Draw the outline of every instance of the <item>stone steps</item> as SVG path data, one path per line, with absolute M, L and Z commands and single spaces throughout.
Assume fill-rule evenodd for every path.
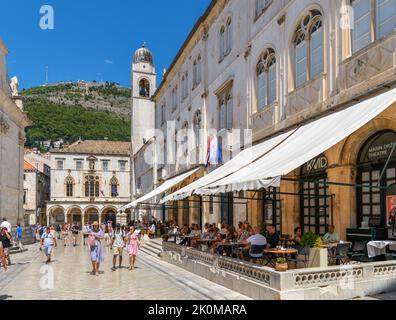
M 151 256 L 158 258 L 162 251 L 162 243 L 159 243 L 157 239 L 151 239 L 147 240 L 144 240 L 140 243 L 142 244 L 140 248 L 141 251 Z

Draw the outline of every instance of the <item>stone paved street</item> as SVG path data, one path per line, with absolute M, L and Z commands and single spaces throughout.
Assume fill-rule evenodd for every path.
M 177 300 L 181 299 L 186 300 L 242 300 L 248 298 L 190 273 L 160 260 L 143 252 L 140 252 L 136 270 L 130 272 L 125 268 L 112 272 L 111 267 L 112 253 L 106 248 L 105 261 L 101 267 L 103 273 L 99 276 L 90 275 L 91 267 L 87 248 L 79 246 L 75 248 L 59 246 L 55 251 L 54 261 L 51 265 L 54 276 L 54 290 L 41 289 L 40 282 L 44 283 L 49 273 L 44 264 L 45 258 L 43 254 L 39 252 L 37 244 L 29 247 L 29 252 L 14 255 L 15 265 L 6 273 L 0 272 L 0 285 L 1 299 L 34 300 L 41 299 L 45 300 L 52 299 L 103 300 L 107 299 L 128 300 L 164 300 L 168 299 Z M 126 255 L 123 263 L 126 267 Z

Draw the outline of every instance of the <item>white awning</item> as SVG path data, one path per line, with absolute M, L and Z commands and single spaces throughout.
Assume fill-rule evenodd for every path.
M 252 163 L 254 161 L 261 157 L 275 148 L 289 137 L 296 129 L 280 135 L 240 152 L 237 156 L 222 166 L 183 188 L 162 199 L 160 203 L 164 203 L 170 201 L 180 200 L 188 197 L 192 195 L 194 191 L 220 180 L 221 179 L 228 176 Z M 268 183 L 276 183 L 272 178 Z M 277 179 L 279 183 L 280 185 L 280 179 Z
M 176 185 L 189 177 L 195 173 L 200 169 L 198 168 L 195 169 L 190 171 L 170 179 L 165 182 L 160 186 L 151 192 L 147 194 L 135 201 L 124 207 L 124 209 L 135 207 L 142 203 L 151 199 L 165 192 Z
M 205 195 L 245 190 L 256 190 L 263 185 L 265 185 L 272 179 L 286 175 L 345 139 L 359 129 L 379 115 L 389 107 L 396 101 L 396 89 L 391 90 L 347 108 L 324 117 L 304 125 L 300 127 L 282 143 L 275 148 L 270 152 L 253 162 L 248 166 L 216 182 L 194 191 L 194 194 Z

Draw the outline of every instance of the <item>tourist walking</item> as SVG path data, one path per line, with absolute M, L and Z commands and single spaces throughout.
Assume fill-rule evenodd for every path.
M 51 233 L 51 228 L 47 227 L 45 232 L 42 234 L 41 239 L 41 245 L 40 250 L 43 250 L 47 258 L 46 264 L 52 263 L 51 262 L 51 256 L 54 246 L 57 247 L 57 244 L 56 237 L 52 231 Z
M 23 251 L 24 249 L 22 242 L 22 236 L 23 230 L 20 224 L 18 222 L 15 234 L 15 244 L 18 246 L 19 250 Z
M 102 246 L 101 241 L 104 237 L 104 234 L 102 230 L 101 230 L 98 222 L 94 222 L 91 229 L 85 233 L 88 235 L 88 242 L 90 249 L 90 256 L 92 264 L 93 269 L 91 274 L 99 276 L 99 273 L 100 263 L 104 261 Z
M 129 254 L 129 266 L 128 271 L 134 270 L 135 266 L 136 259 L 140 245 L 140 243 L 134 227 L 130 227 L 130 231 L 127 235 L 126 237 L 128 256 Z
M 77 224 L 75 222 L 72 227 L 72 232 L 73 242 L 73 246 L 76 247 L 77 245 L 77 238 L 79 234 L 79 228 Z
M 4 268 L 4 272 L 7 272 L 8 270 L 7 264 L 7 260 L 6 260 L 3 246 L 1 240 L 0 242 L 0 268 L 2 267 Z
M 10 233 L 11 235 L 12 229 L 11 223 L 7 221 L 7 217 L 6 219 L 4 216 L 3 221 L 0 226 L 2 228 L 6 228 L 8 233 Z
M 62 234 L 64 242 L 64 246 L 65 248 L 68 244 L 69 238 L 69 226 L 68 224 L 64 224 Z
M 89 231 L 90 228 L 88 223 L 84 223 L 86 224 L 82 227 L 83 239 L 83 246 L 87 245 L 86 244 L 86 240 L 88 236 L 87 231 Z
M 113 256 L 113 265 L 112 270 L 115 271 L 116 269 L 117 255 L 119 259 L 119 269 L 123 268 L 122 267 L 123 250 L 126 245 L 125 240 L 125 233 L 120 224 L 117 224 L 114 233 L 112 240 Z
M 9 251 L 12 245 L 11 244 L 12 237 L 8 231 L 7 228 L 3 227 L 0 227 L 0 242 L 2 243 L 3 253 L 4 256 L 6 260 L 6 265 L 11 265 L 10 254 L 10 252 Z

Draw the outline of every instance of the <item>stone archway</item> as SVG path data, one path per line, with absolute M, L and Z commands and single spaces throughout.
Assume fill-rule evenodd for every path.
M 65 217 L 65 210 L 63 207 L 59 206 L 54 206 L 56 207 L 53 207 L 48 210 L 47 219 L 47 226 L 54 225 L 63 224 L 66 222 Z M 44 222 L 45 221 L 41 222 L 44 223 Z
M 76 207 L 69 208 L 68 212 L 67 213 L 67 222 L 71 225 L 73 225 L 75 222 L 80 228 L 81 229 L 84 223 L 84 217 L 82 209 L 80 207 L 76 206 Z
M 103 209 L 101 215 L 102 219 L 102 222 L 111 222 L 114 229 L 116 227 L 117 219 L 117 209 L 114 207 L 107 207 Z
M 84 222 L 87 222 L 92 224 L 93 222 L 97 222 L 101 223 L 101 219 L 100 212 L 98 208 L 93 206 L 90 206 L 84 210 Z

